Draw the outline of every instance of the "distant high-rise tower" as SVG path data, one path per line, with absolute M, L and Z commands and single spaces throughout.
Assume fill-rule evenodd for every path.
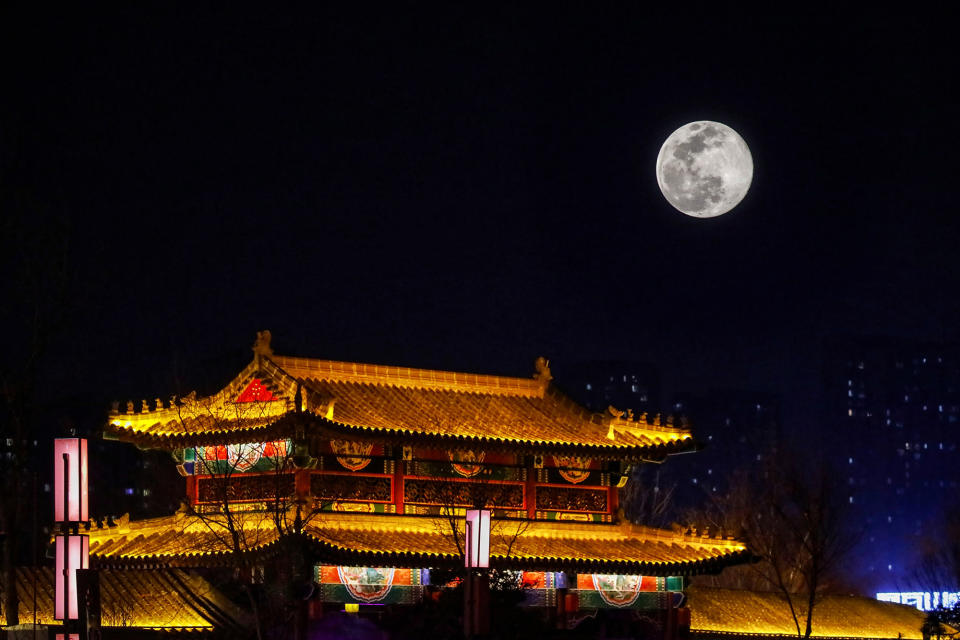
M 957 346 L 887 338 L 843 338 L 828 339 L 825 351 L 825 423 L 835 442 L 827 443 L 836 454 L 836 464 L 842 471 L 838 481 L 844 483 L 866 534 L 857 557 L 867 583 L 879 591 L 921 587 L 922 578 L 916 571 L 919 548 L 936 537 L 936 518 L 945 505 L 957 501 L 960 467 L 957 463 L 957 447 L 960 437 L 960 350 Z

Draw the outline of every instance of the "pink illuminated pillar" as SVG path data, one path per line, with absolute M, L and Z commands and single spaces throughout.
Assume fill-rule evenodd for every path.
M 86 439 L 76 438 L 55 439 L 55 464 L 54 515 L 62 533 L 55 538 L 56 563 L 55 580 L 54 619 L 64 621 L 66 633 L 56 634 L 58 640 L 79 640 L 80 634 L 70 628 L 70 622 L 80 618 L 80 598 L 77 587 L 77 570 L 89 568 L 89 537 L 78 533 L 80 523 L 88 520 L 88 468 Z
M 88 475 L 87 440 L 79 438 L 60 438 L 55 440 L 55 463 L 54 496 L 55 521 L 59 523 L 68 522 L 84 522 L 88 520 Z
M 79 619 L 79 609 L 77 589 L 77 569 L 89 569 L 89 537 L 84 535 L 69 535 L 67 536 L 56 536 L 55 542 L 56 550 L 56 569 L 55 574 L 56 580 L 55 619 L 64 620 L 64 604 L 67 603 L 67 614 L 66 619 L 71 620 Z M 65 573 L 67 579 L 65 588 L 64 583 Z
M 489 591 L 488 574 L 474 570 L 489 568 L 491 512 L 485 509 L 466 510 L 465 565 L 467 569 L 464 594 L 464 636 L 471 639 L 478 635 L 486 635 L 489 631 Z
M 490 510 L 484 509 L 482 510 L 466 510 L 465 568 L 489 568 L 490 532 Z

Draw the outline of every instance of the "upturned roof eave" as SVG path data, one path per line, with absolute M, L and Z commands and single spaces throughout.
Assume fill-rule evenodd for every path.
M 690 576 L 716 573 L 726 567 L 751 561 L 749 551 L 741 550 L 713 557 L 687 561 L 636 561 L 613 559 L 589 559 L 548 556 L 501 556 L 491 555 L 490 564 L 492 568 L 535 570 L 571 570 L 581 572 L 636 573 L 652 576 Z M 285 540 L 281 539 L 242 552 L 192 553 L 117 557 L 91 554 L 91 563 L 97 568 L 187 568 L 233 566 L 268 560 L 283 550 Z M 350 565 L 388 566 L 408 568 L 460 568 L 464 558 L 455 554 L 397 551 L 375 551 L 350 549 L 319 540 L 309 535 L 301 534 L 302 541 L 311 548 L 317 562 Z
M 309 437 L 328 435 L 385 441 L 395 444 L 417 442 L 434 444 L 439 447 L 461 446 L 482 447 L 489 450 L 501 448 L 516 451 L 518 447 L 532 454 L 549 454 L 577 455 L 605 459 L 644 460 L 661 460 L 667 456 L 698 450 L 702 445 L 689 437 L 647 445 L 619 445 L 613 440 L 609 446 L 583 443 L 429 433 L 397 429 L 382 429 L 350 425 L 313 414 L 291 412 L 266 425 L 256 427 L 193 433 L 171 434 L 153 434 L 146 432 L 136 432 L 110 423 L 104 431 L 104 438 L 128 442 L 144 448 L 171 450 L 193 446 L 204 446 L 218 444 L 237 444 L 255 441 L 263 441 L 286 437 L 296 437 L 299 432 Z M 303 424 L 304 419 L 312 424 Z

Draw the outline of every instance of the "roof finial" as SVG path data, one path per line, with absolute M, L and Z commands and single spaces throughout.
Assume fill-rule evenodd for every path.
M 553 379 L 549 366 L 549 360 L 542 356 L 541 356 L 536 359 L 535 364 L 536 372 L 533 377 L 545 385 Z
M 256 335 L 256 339 L 252 349 L 256 356 L 273 356 L 274 354 L 271 345 L 271 333 L 268 329 L 263 331 L 258 331 Z

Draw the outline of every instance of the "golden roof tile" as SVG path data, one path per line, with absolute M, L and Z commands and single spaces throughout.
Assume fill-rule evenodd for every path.
M 715 634 L 796 636 L 796 628 L 785 599 L 779 593 L 746 591 L 692 586 L 688 592 L 688 601 L 691 614 L 691 631 L 696 635 L 709 636 Z M 920 629 L 926 615 L 915 608 L 857 596 L 823 595 L 814 608 L 812 638 L 855 638 L 921 640 L 923 636 Z
M 658 420 L 591 413 L 550 386 L 548 369 L 529 379 L 278 356 L 260 355 L 217 395 L 199 399 L 187 397 L 169 405 L 135 413 L 130 402 L 127 413 L 113 412 L 108 430 L 113 436 L 156 446 L 182 446 L 191 442 L 209 444 L 218 439 L 233 441 L 277 436 L 284 417 L 301 410 L 315 418 L 315 424 L 362 436 L 392 435 L 451 439 L 462 442 L 519 443 L 540 447 L 585 448 L 611 453 L 642 450 L 681 451 L 695 447 L 689 431 Z M 239 403 L 234 400 L 251 380 L 262 377 L 275 391 L 272 401 Z
M 239 631 L 249 624 L 249 616 L 198 575 L 180 569 L 120 570 L 105 569 L 100 572 L 101 621 L 104 627 L 130 627 L 171 630 L 208 631 L 231 629 Z M 18 568 L 16 577 L 21 620 L 33 620 L 33 587 L 36 582 L 38 624 L 59 625 L 53 618 L 53 568 Z M 5 617 L 0 614 L 0 620 L 6 623 Z
M 558 569 L 564 567 L 662 575 L 692 574 L 715 569 L 747 558 L 745 546 L 737 541 L 706 538 L 633 525 L 611 525 L 537 521 L 494 520 L 491 538 L 491 563 L 495 566 L 537 567 Z M 445 518 L 347 513 L 324 513 L 308 521 L 303 533 L 329 562 L 390 563 L 399 566 L 434 566 L 455 564 L 460 561 L 458 548 Z M 197 517 L 180 515 L 130 523 L 128 531 L 116 526 L 90 530 L 90 555 L 100 565 L 153 564 L 180 566 L 215 564 L 227 558 L 232 548 L 227 536 L 218 535 L 219 527 L 206 524 Z M 260 554 L 281 540 L 269 516 L 261 513 L 235 514 L 242 530 L 242 550 Z

